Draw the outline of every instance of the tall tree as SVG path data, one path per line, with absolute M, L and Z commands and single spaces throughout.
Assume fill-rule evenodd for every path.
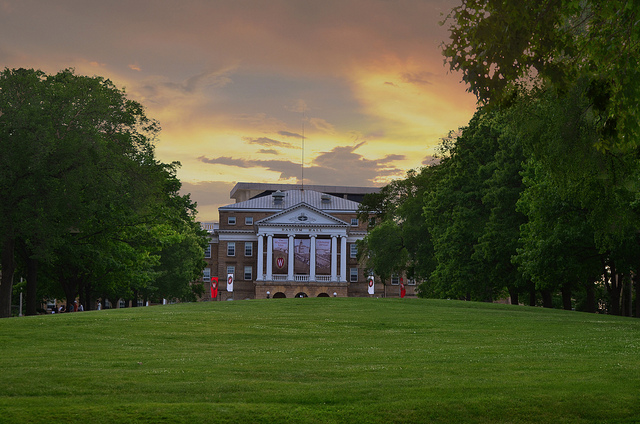
M 385 280 L 394 274 L 401 275 L 405 274 L 408 278 L 420 280 L 430 276 L 434 266 L 431 238 L 423 214 L 425 194 L 432 187 L 436 177 L 436 166 L 422 168 L 419 172 L 412 170 L 408 171 L 406 178 L 392 182 L 377 193 L 366 196 L 359 210 L 360 219 L 365 220 L 374 215 L 376 222 L 363 241 L 359 243 L 359 256 L 374 272 Z
M 159 213 L 169 214 L 171 208 L 187 208 L 186 221 L 193 225 L 193 205 L 178 196 L 179 181 L 175 178 L 175 165 L 160 164 L 154 157 L 153 141 L 159 129 L 157 122 L 147 118 L 141 105 L 127 98 L 125 93 L 103 78 L 78 76 L 70 69 L 49 77 L 40 71 L 20 69 L 6 70 L 0 74 L 0 195 L 0 247 L 2 254 L 2 280 L 0 284 L 0 316 L 9 316 L 17 242 L 23 245 L 27 263 L 33 264 L 28 291 L 35 292 L 38 263 L 59 260 L 56 256 L 80 239 L 84 241 L 103 242 L 106 237 L 131 233 L 132 229 L 169 221 Z M 77 295 L 77 288 L 68 292 L 67 297 Z M 31 304 L 37 298 L 28 294 Z M 75 278 L 82 276 L 79 268 Z M 28 306 L 28 312 L 36 309 Z
M 483 263 L 474 254 L 475 248 L 489 219 L 490 209 L 482 202 L 486 192 L 485 183 L 493 173 L 492 163 L 499 146 L 498 141 L 503 127 L 497 117 L 478 112 L 449 149 L 449 158 L 443 163 L 442 174 L 433 190 L 429 193 L 424 211 L 429 230 L 432 234 L 436 266 L 431 278 L 439 296 L 480 300 L 492 300 L 500 288 L 485 279 L 482 270 Z
M 461 71 L 465 82 L 481 103 L 487 105 L 508 104 L 513 95 L 539 87 L 549 88 L 562 93 L 578 84 L 582 85 L 592 106 L 599 146 L 606 148 L 618 147 L 633 148 L 640 145 L 640 28 L 640 3 L 630 0 L 599 1 L 595 0 L 526 0 L 518 2 L 507 2 L 500 0 L 462 0 L 462 4 L 452 10 L 445 23 L 449 25 L 450 41 L 444 47 L 444 53 L 452 70 Z
M 522 178 L 523 164 L 526 159 L 526 154 L 517 133 L 506 127 L 498 139 L 498 148 L 493 159 L 487 166 L 492 170 L 491 175 L 484 183 L 484 194 L 482 200 L 483 204 L 489 209 L 489 215 L 483 231 L 474 250 L 474 258 L 483 264 L 482 269 L 487 270 L 484 278 L 488 281 L 495 281 L 496 285 L 505 287 L 509 293 L 511 303 L 516 305 L 520 303 L 519 294 L 530 290 L 530 283 L 522 274 L 512 260 L 520 246 L 519 239 L 521 227 L 527 220 L 527 216 L 517 210 L 516 205 L 524 189 Z M 504 113 L 501 119 L 510 123 L 509 113 Z

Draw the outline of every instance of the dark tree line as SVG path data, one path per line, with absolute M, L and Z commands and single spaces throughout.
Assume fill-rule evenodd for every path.
M 378 196 L 366 199 L 361 213 L 377 213 L 379 219 L 361 247 L 362 257 L 381 277 L 402 272 L 423 282 L 420 287 L 423 296 L 490 301 L 509 296 L 513 302 L 640 316 L 640 202 L 640 7 L 637 2 L 619 1 L 603 2 L 559 0 L 511 2 L 466 0 L 448 16 L 451 41 L 443 47 L 451 69 L 462 72 L 464 81 L 479 100 L 479 109 L 466 128 L 442 141 L 439 164 L 409 173 L 406 179 L 389 184 Z
M 155 158 L 153 144 L 160 129 L 157 122 L 147 117 L 141 104 L 130 99 L 110 81 L 99 77 L 78 76 L 71 69 L 52 75 L 30 69 L 5 69 L 0 75 L 0 242 L 2 277 L 0 283 L 0 317 L 10 316 L 14 282 L 19 276 L 26 277 L 26 314 L 34 314 L 44 298 L 65 298 L 68 305 L 78 297 L 87 310 L 96 298 L 126 299 L 193 298 L 199 289 L 189 283 L 201 274 L 206 237 L 195 220 L 195 205 L 187 196 L 179 195 L 180 183 L 176 176 L 177 163 L 163 164 Z

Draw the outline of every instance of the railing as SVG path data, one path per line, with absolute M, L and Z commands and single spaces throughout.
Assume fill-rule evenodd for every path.
M 290 281 L 288 275 L 284 274 L 273 274 L 270 280 L 268 279 L 266 274 L 263 274 L 263 281 L 276 281 L 281 282 Z M 310 275 L 302 274 L 297 274 L 293 276 L 293 282 L 311 282 Z M 330 275 L 315 275 L 315 282 L 326 283 L 333 282 Z M 339 279 L 339 276 L 335 277 Z M 334 282 L 338 281 L 333 281 Z
M 288 280 L 288 276 L 286 275 L 279 275 L 273 274 L 271 280 L 274 281 L 286 281 Z

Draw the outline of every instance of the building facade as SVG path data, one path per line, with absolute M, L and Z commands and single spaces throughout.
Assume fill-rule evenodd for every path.
M 358 263 L 356 242 L 366 236 L 368 223 L 359 221 L 357 215 L 359 202 L 366 193 L 377 192 L 377 188 L 321 186 L 297 186 L 277 184 L 238 183 L 230 195 L 238 201 L 219 208 L 219 223 L 204 225 L 210 235 L 210 247 L 205 254 L 208 265 L 203 274 L 205 285 L 218 278 L 218 295 L 214 300 L 269 298 L 369 296 L 367 272 Z M 374 296 L 394 296 L 394 290 L 376 280 Z M 233 282 L 233 291 L 226 290 L 229 275 Z M 407 295 L 414 295 L 413 287 L 407 286 Z

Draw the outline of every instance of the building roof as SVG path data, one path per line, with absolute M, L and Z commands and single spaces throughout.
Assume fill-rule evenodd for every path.
M 219 210 L 223 211 L 238 210 L 254 210 L 277 211 L 285 210 L 301 203 L 305 203 L 321 211 L 337 211 L 352 212 L 357 211 L 360 204 L 358 202 L 339 197 L 313 190 L 305 189 L 303 190 L 293 190 L 279 191 L 269 195 L 254 198 L 244 201 L 220 207 Z M 277 198 L 281 198 L 280 202 Z
M 290 184 L 268 183 L 260 183 L 238 182 L 233 188 L 230 193 L 230 197 L 239 203 L 254 198 L 269 195 L 276 191 L 300 190 L 305 189 L 329 194 L 358 202 L 361 201 L 364 195 L 370 193 L 376 193 L 380 191 L 379 187 L 332 186 L 330 185 L 310 185 Z

